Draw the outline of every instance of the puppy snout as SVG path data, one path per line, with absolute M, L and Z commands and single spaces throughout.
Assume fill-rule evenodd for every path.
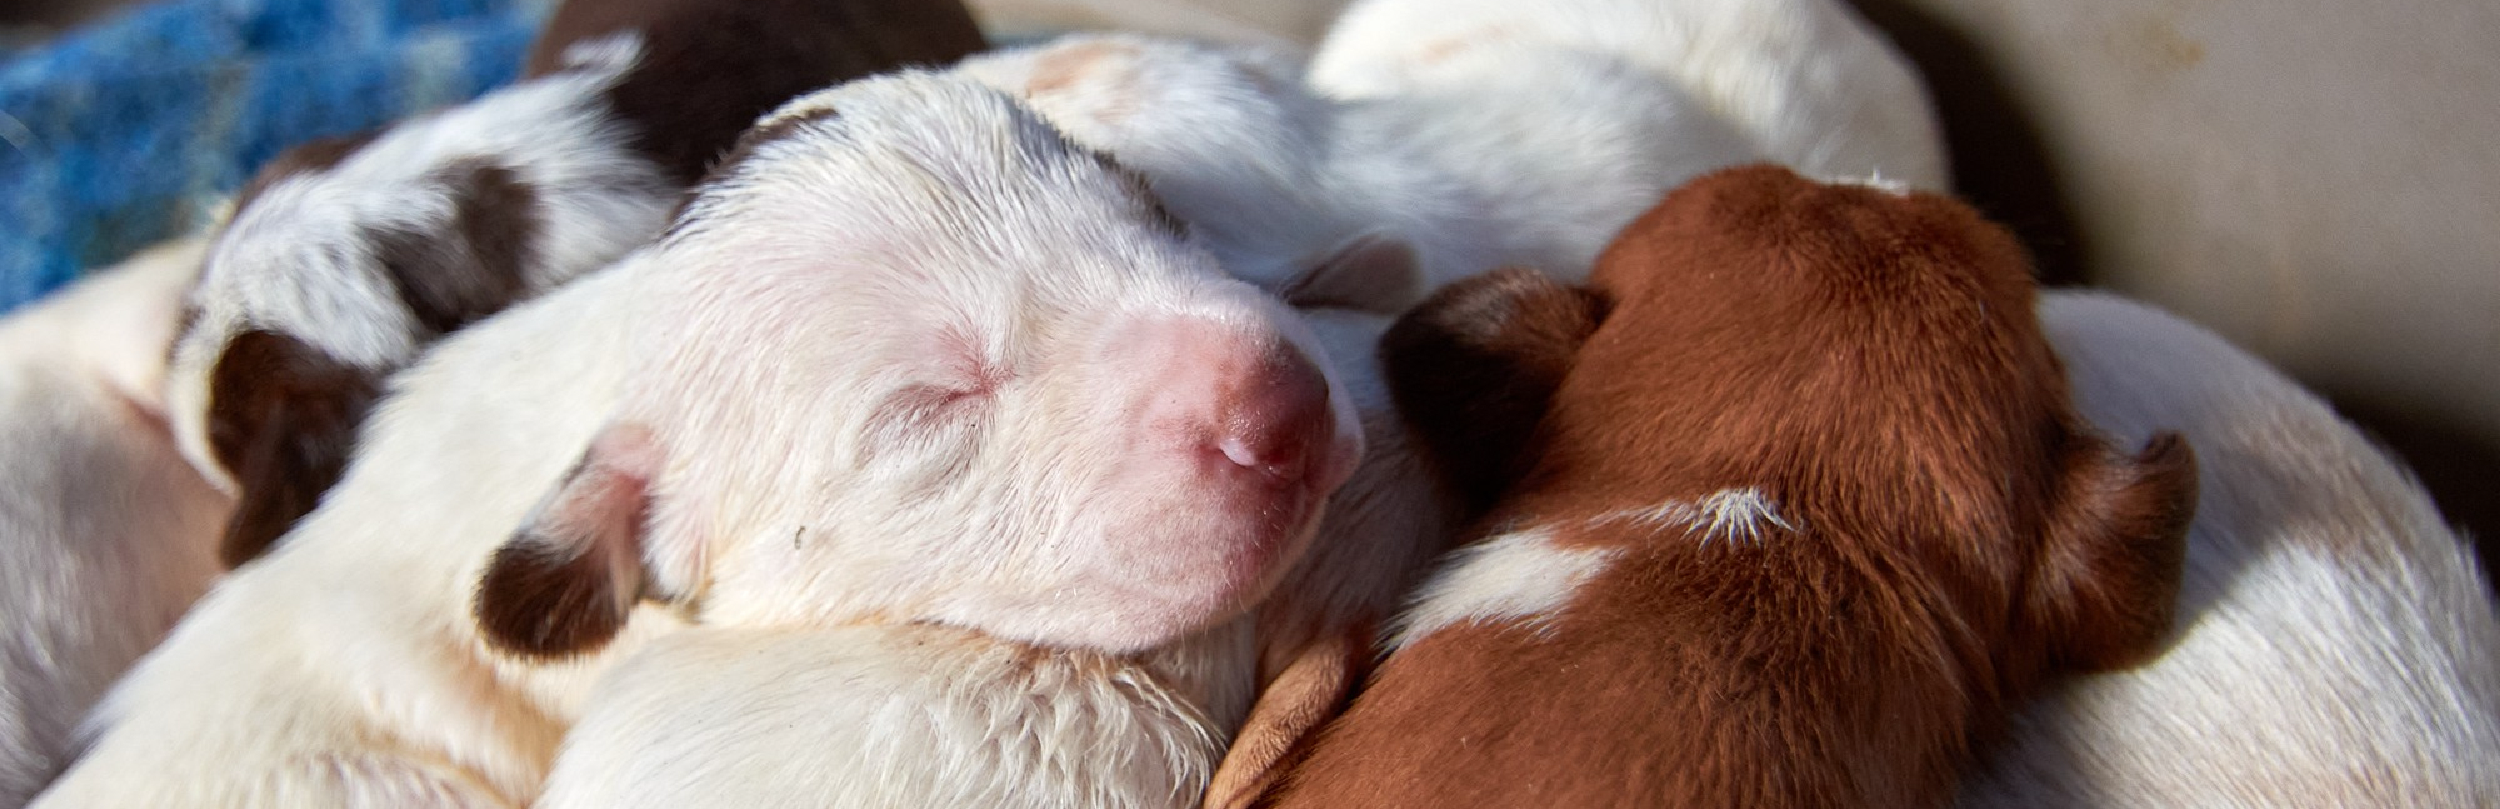
M 1218 427 L 1211 439 L 1211 450 L 1240 471 L 1254 475 L 1273 485 L 1283 486 L 1308 483 L 1328 476 L 1338 440 L 1336 420 L 1327 379 L 1308 357 L 1289 347 L 1278 346 L 1267 353 L 1238 388 L 1223 401 Z

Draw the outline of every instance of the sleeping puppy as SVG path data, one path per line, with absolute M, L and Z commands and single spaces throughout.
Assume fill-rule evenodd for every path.
M 908 65 L 949 63 L 984 45 L 967 12 L 953 0 L 766 0 L 725 4 L 706 0 L 574 0 L 559 8 L 531 56 L 531 78 L 467 104 L 404 122 L 375 134 L 303 145 L 271 162 L 239 196 L 237 214 L 216 239 L 176 351 L 169 399 L 182 449 L 216 484 L 240 498 L 220 550 L 229 566 L 251 559 L 314 506 L 342 469 L 383 378 L 443 336 L 609 262 L 657 234 L 684 191 L 756 117 L 798 94 L 841 80 Z
M 1310 553 L 1257 611 L 1257 657 L 1224 661 L 1239 671 L 1256 666 L 1259 705 L 1233 743 L 1206 796 L 1211 806 L 1247 797 L 1283 747 L 1331 712 L 1368 667 L 1370 638 L 1426 561 L 1446 549 L 1458 520 L 1457 505 L 1422 466 L 1389 397 L 1374 355 L 1381 333 L 1420 283 L 1417 253 L 1391 231 L 1430 213 L 1413 207 L 1370 209 L 1359 204 L 1362 185 L 1329 173 L 1323 102 L 1297 89 L 1294 68 L 1269 52 L 1128 35 L 1076 35 L 1036 47 L 986 54 L 966 61 L 958 70 L 1016 95 L 1073 138 L 1138 170 L 1165 203 L 1222 262 L 1226 271 L 1283 297 L 1313 330 L 1358 413 L 1367 450 L 1361 463 L 1333 500 Z
M 2020 702 L 2059 673 L 2127 665 L 2150 657 L 2167 630 L 2194 490 L 2194 463 L 2176 434 L 2156 434 L 2134 458 L 2117 453 L 2073 414 L 2058 365 L 2034 320 L 2028 263 L 2012 237 L 1949 198 L 1813 183 L 1779 167 L 1750 167 L 1713 174 L 1677 191 L 1626 231 L 1591 278 L 1610 310 L 1575 348 L 1570 327 L 1525 325 L 1521 313 L 1563 312 L 1576 324 L 1582 296 L 1529 272 L 1500 273 L 1453 287 L 1407 316 L 1426 336 L 1393 342 L 1388 362 L 1403 408 L 1521 414 L 1511 381 L 1490 375 L 1486 401 L 1447 381 L 1451 363 L 1480 368 L 1488 351 L 1547 376 L 1561 356 L 1560 383 L 1524 446 L 1480 455 L 1485 432 L 1508 445 L 1518 423 L 1449 431 L 1463 419 L 1415 419 L 1438 459 L 1472 458 L 1513 481 L 1473 544 L 1450 557 L 1400 617 L 1376 676 L 1267 797 L 1276 806 L 1935 806 L 1952 798 L 1958 772 Z M 1405 394 L 1424 387 L 1460 397 L 1418 400 Z
M 956 627 L 1007 650 L 1125 657 L 1182 643 L 1239 615 L 1301 554 L 1326 499 L 1360 454 L 1354 418 L 1307 335 L 1275 301 L 1224 275 L 1128 172 L 1069 142 L 1006 98 L 958 78 L 908 73 L 854 83 L 796 100 L 754 127 L 663 239 L 620 264 L 451 339 L 403 378 L 338 489 L 272 555 L 228 578 L 98 711 L 94 748 L 43 798 L 46 806 L 332 806 L 363 801 L 510 805 L 532 797 L 589 678 L 679 617 L 711 627 L 810 630 L 858 625 Z M 700 784 L 754 762 L 674 760 L 624 771 Z M 1164 710 L 1197 724 L 1173 731 L 1223 736 L 1221 704 Z M 1078 665 L 1096 687 L 1128 688 L 1141 671 Z M 861 761 L 819 749 L 817 766 L 913 767 L 928 759 Z M 1165 691 L 1224 694 L 1215 684 L 1161 682 Z M 749 716 L 699 717 L 743 727 Z
M 2206 806 L 2495 806 L 2500 800 L 2500 617 L 2466 545 L 2402 468 L 2320 400 L 2250 355 L 2197 326 L 2145 306 L 2093 293 L 2047 295 L 2040 315 L 2070 374 L 2081 413 L 2124 441 L 2175 427 L 2199 449 L 2202 497 L 2189 538 L 2175 646 L 2142 669 L 2081 679 L 2022 714 L 2011 740 L 1959 801 L 1963 807 Z
M 1019 256 L 1032 250 L 972 228 L 916 248 L 970 259 L 929 279 L 954 291 L 930 301 L 887 281 L 826 299 L 827 354 L 797 390 L 846 388 L 851 374 L 871 374 L 855 438 L 831 430 L 826 462 L 897 478 L 902 489 L 831 483 L 814 470 L 781 468 L 780 450 L 700 455 L 709 470 L 754 469 L 741 477 L 782 481 L 760 489 L 828 493 L 817 518 L 756 506 L 755 546 L 710 551 L 700 631 L 662 640 L 605 681 L 550 777 L 543 806 L 670 806 L 723 801 L 767 805 L 1179 806 L 1194 802 L 1249 697 L 1246 624 L 1227 622 L 1299 554 L 1266 538 L 1244 544 L 1236 521 L 1306 537 L 1322 498 L 1350 473 L 1360 436 L 1344 391 L 1327 382 L 1314 349 L 1289 312 L 1239 282 L 1172 276 L 1168 257 Z M 730 246 L 772 244 L 810 212 L 772 210 L 704 197 L 685 224 Z M 804 101 L 768 124 L 799 148 L 842 136 L 833 124 L 880 114 L 862 102 L 831 100 L 816 108 Z M 643 587 L 667 589 L 682 563 L 651 549 L 668 515 L 651 513 L 649 539 L 550 527 L 544 537 L 644 547 Z M 776 420 L 748 395 L 704 402 L 667 420 L 715 430 Z M 946 167 L 929 180 L 991 188 L 1003 206 L 1034 211 L 1018 176 L 988 177 L 984 166 Z M 1031 519 L 1059 522 L 1046 480 L 1103 505 L 1079 509 L 1075 532 L 1034 530 Z M 1053 267 L 1053 300 L 1014 301 L 1017 266 Z M 1093 528 L 1083 511 L 1140 509 L 1153 530 Z M 536 629 L 544 617 L 499 613 L 492 577 L 479 602 L 482 621 Z M 1223 451 L 1167 467 L 1172 428 Z M 1233 595 L 1176 610 L 1188 620 L 1173 624 L 1166 599 L 1205 587 Z M 1133 215 L 1165 216 L 1155 198 L 1122 172 Z M 1225 467 L 1246 461 L 1272 479 L 1235 492 Z M 912 481 L 931 475 L 967 486 L 936 499 Z M 684 385 L 653 388 L 662 412 L 683 408 Z M 739 432 L 685 437 L 690 448 L 753 440 Z M 1202 252 L 1179 264 L 1213 277 L 1221 267 Z M 1192 389 L 1207 382 L 1232 392 L 1202 404 Z M 1154 288 L 1177 281 L 1196 288 L 1179 301 Z M 758 278 L 743 296 L 783 297 Z M 1272 336 L 1223 332 L 1265 322 Z M 1057 461 L 1046 437 L 1073 442 Z M 1125 459 L 1107 450 L 1124 446 L 1152 451 Z M 672 499 L 657 487 L 645 495 L 653 508 Z M 706 496 L 751 502 L 743 489 Z M 969 88 L 930 85 L 951 99 Z
M 0 321 L 0 458 L 0 574 L 0 620 L 8 639 L 0 645 L 0 807 L 21 807 L 63 765 L 76 721 L 119 674 L 156 642 L 219 572 L 212 543 L 231 502 L 192 470 L 176 450 L 164 418 L 163 374 L 184 291 L 197 274 L 204 243 L 191 241 L 157 247 Z

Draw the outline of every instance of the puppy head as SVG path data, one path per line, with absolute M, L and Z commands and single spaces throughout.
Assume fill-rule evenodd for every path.
M 2166 625 L 2194 491 L 2193 460 L 2175 434 L 2158 437 L 2135 458 L 2112 451 L 2072 411 L 2063 372 L 2038 328 L 2028 258 L 2011 235 L 1952 198 L 1863 186 L 1819 184 L 1776 167 L 1747 167 L 1695 179 L 1629 227 L 1598 263 L 1591 283 L 1616 301 L 1553 399 L 1543 470 L 1603 488 L 1636 467 L 1653 478 L 1719 481 L 1758 488 L 1794 519 L 1823 535 L 1887 539 L 1892 554 L 1940 540 L 1964 577 L 1973 624 L 2003 626 L 1990 614 L 2033 625 L 2017 637 L 2045 637 L 2051 656 L 2094 667 L 2126 661 L 2149 650 Z
M 1103 151 L 1145 176 L 1168 207 L 1191 226 L 1234 276 L 1301 302 L 1392 312 L 1419 297 L 1422 283 L 1411 248 L 1368 226 L 1360 212 L 1327 186 L 1329 105 L 1303 88 L 1298 67 L 1284 54 L 1246 46 L 1221 46 L 1126 34 L 1073 35 L 1045 45 L 981 56 L 964 62 L 962 72 L 1019 98 L 1081 145 Z M 1333 282 L 1360 279 L 1357 287 Z
M 1298 320 L 1265 294 L 1223 275 L 1214 258 L 1192 244 L 1134 176 L 1066 140 L 1004 96 L 953 76 L 907 73 L 853 83 L 796 101 L 766 119 L 696 196 L 669 237 L 637 258 L 646 344 L 637 347 L 638 378 L 612 429 L 495 564 L 529 575 L 489 573 L 476 607 L 490 640 L 516 652 L 555 656 L 595 648 L 614 623 L 635 594 L 677 600 L 702 622 L 744 625 L 882 620 L 954 623 L 1022 641 L 1127 651 L 1157 645 L 1226 618 L 1260 596 L 1303 549 L 1327 496 L 1349 474 L 1361 447 L 1352 409 Z M 551 580 L 596 596 L 545 598 Z M 583 561 L 621 553 L 640 565 Z
M 664 179 L 621 147 L 621 136 L 599 118 L 594 97 L 631 59 L 626 57 L 509 88 L 468 105 L 406 122 L 377 135 L 303 145 L 274 161 L 244 190 L 232 218 L 216 238 L 188 302 L 187 323 L 174 349 L 167 396 L 177 436 L 194 465 L 240 500 L 223 548 L 230 564 L 248 560 L 287 529 L 336 479 L 381 379 L 434 339 L 612 259 L 657 230 L 671 200 Z

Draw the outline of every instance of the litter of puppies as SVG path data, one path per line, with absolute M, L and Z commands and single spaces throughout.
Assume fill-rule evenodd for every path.
M 1109 31 L 990 52 L 972 12 L 950 0 L 564 0 L 514 86 L 356 139 L 301 145 L 262 170 L 218 230 L 0 322 L 2 592 L 0 807 L 626 806 L 1089 807 L 2488 805 L 2500 803 L 2500 623 L 2487 581 L 2405 473 L 2305 391 L 2192 325 L 2107 296 L 2036 290 L 2023 246 L 1949 193 L 1942 139 L 1916 72 L 1837 0 L 1357 1 L 1313 54 Z

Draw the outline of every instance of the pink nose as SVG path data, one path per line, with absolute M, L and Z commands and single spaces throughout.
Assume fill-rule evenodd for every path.
M 1336 426 L 1326 379 L 1308 357 L 1291 347 L 1278 346 L 1261 359 L 1244 381 L 1219 400 L 1216 429 L 1211 439 L 1212 449 L 1232 465 L 1257 474 L 1280 486 L 1302 482 L 1319 472 L 1319 467 L 1329 461 L 1336 438 Z

